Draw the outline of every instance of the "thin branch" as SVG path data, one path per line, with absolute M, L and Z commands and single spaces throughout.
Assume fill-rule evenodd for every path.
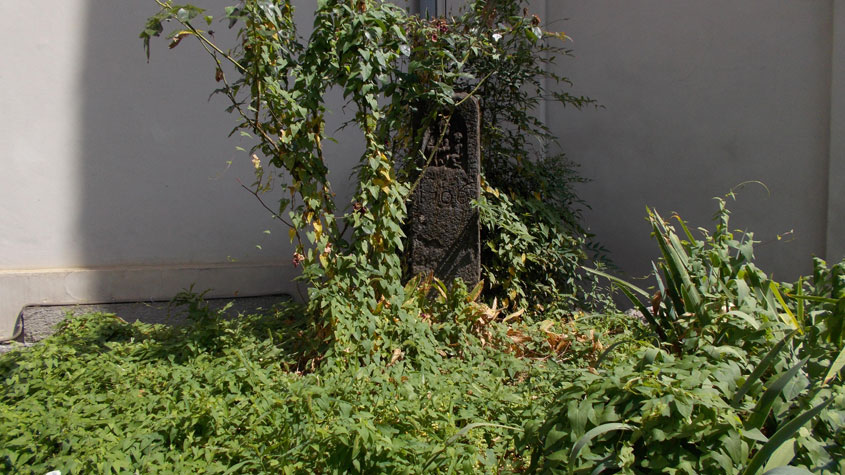
M 263 200 L 260 196 L 258 192 L 250 188 L 245 185 L 238 179 L 236 179 L 239 185 L 246 190 L 255 197 L 264 208 L 271 213 L 273 217 L 279 220 L 284 224 L 290 228 L 296 229 L 293 225 L 287 221 L 280 215 L 269 207 Z M 300 233 L 296 232 L 297 238 L 300 245 L 302 244 L 298 234 Z
M 215 44 L 208 39 L 198 30 L 189 23 L 178 19 L 176 20 L 186 28 L 190 29 L 195 36 L 200 40 L 200 43 L 206 51 L 214 60 L 218 69 L 222 72 L 222 65 L 218 55 L 221 55 L 237 67 L 241 72 L 245 73 L 248 71 L 242 65 L 229 55 L 223 51 Z M 225 86 L 226 94 L 230 101 L 237 110 L 240 116 L 251 126 L 254 131 L 258 133 L 270 144 L 276 149 L 277 153 L 281 154 L 283 151 L 276 141 L 265 132 L 258 119 L 258 115 L 256 112 L 256 120 L 252 119 L 245 113 L 240 104 L 231 92 L 232 88 L 226 78 L 225 73 L 222 73 L 221 78 Z M 169 6 L 160 0 L 154 0 L 163 8 L 169 8 Z
M 243 72 L 247 70 L 236 60 L 222 50 L 214 43 L 204 36 L 201 31 L 198 30 L 188 22 L 180 20 L 178 17 L 174 17 L 178 22 L 190 30 L 203 43 L 209 46 Z M 154 0 L 159 4 L 162 9 L 171 9 L 173 5 L 168 2 L 166 3 L 160 0 Z
M 244 120 L 269 143 L 276 149 L 277 153 L 281 154 L 282 150 L 275 140 L 266 133 L 258 120 L 253 121 L 244 111 L 232 92 L 232 88 L 227 79 L 225 73 L 221 74 L 221 79 L 225 86 L 226 94 L 230 101 Z M 222 72 L 222 65 L 218 57 L 218 53 L 209 49 L 207 45 L 201 42 L 201 44 L 206 51 L 211 55 L 217 65 L 218 69 Z

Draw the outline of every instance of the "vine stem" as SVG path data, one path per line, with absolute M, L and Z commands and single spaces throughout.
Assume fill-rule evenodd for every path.
M 221 49 L 214 43 L 208 39 L 198 30 L 189 23 L 184 21 L 176 17 L 176 20 L 191 31 L 196 37 L 216 51 L 216 52 L 224 57 L 242 72 L 247 72 L 246 68 L 241 65 L 238 61 L 233 58 Z M 171 2 L 164 2 L 160 0 L 155 0 L 160 7 L 164 9 L 170 9 L 173 7 Z
M 246 190 L 255 197 L 264 208 L 271 213 L 273 217 L 279 220 L 284 224 L 290 228 L 296 230 L 295 226 L 291 223 L 287 221 L 280 215 L 269 207 L 260 196 L 258 192 L 243 184 L 240 179 L 236 179 L 239 185 Z M 302 245 L 301 239 L 298 232 L 296 232 L 297 241 L 300 246 Z
M 222 50 L 188 22 L 176 18 L 177 21 L 192 32 L 200 41 L 200 43 L 206 51 L 214 60 L 218 69 L 221 73 L 221 79 L 225 86 L 226 94 L 243 119 L 247 123 L 269 143 L 275 148 L 277 153 L 281 154 L 283 151 L 274 139 L 268 135 L 259 122 L 257 113 L 258 107 L 256 109 L 256 120 L 252 119 L 244 112 L 236 98 L 231 94 L 231 87 L 226 78 L 225 73 L 222 73 L 222 65 L 217 55 L 221 55 L 238 68 L 242 73 L 247 73 L 247 70 L 236 60 Z M 172 8 L 172 5 L 165 3 L 160 0 L 154 0 L 163 8 Z

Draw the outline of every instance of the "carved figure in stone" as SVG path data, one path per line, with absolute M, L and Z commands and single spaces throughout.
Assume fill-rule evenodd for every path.
M 460 278 L 469 286 L 475 285 L 480 279 L 480 230 L 477 212 L 470 203 L 480 196 L 480 150 L 479 135 L 480 113 L 477 99 L 470 97 L 462 102 L 453 113 L 445 131 L 442 118 L 424 132 L 421 148 L 426 158 L 431 158 L 409 203 L 409 223 L 407 231 L 409 243 L 406 257 L 410 274 L 433 272 L 435 276 L 449 283 L 455 278 Z M 456 96 L 456 102 L 463 100 L 466 95 Z

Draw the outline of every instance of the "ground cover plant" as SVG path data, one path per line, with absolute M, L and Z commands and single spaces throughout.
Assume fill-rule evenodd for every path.
M 111 315 L 90 315 L 67 320 L 55 337 L 32 349 L 0 357 L 0 464 L 4 471 L 30 473 L 192 472 L 246 473 L 609 472 L 761 473 L 769 469 L 841 473 L 843 460 L 842 320 L 845 313 L 845 265 L 816 261 L 814 275 L 790 284 L 773 282 L 753 264 L 753 236 L 730 230 L 723 200 L 714 232 L 693 234 L 683 222 L 649 214 L 658 245 L 655 288 L 648 292 L 605 274 L 580 223 L 580 202 L 570 186 L 579 179 L 565 158 L 548 153 L 552 138 L 531 111 L 545 97 L 579 108 L 592 101 L 560 92 L 567 78 L 550 75 L 543 65 L 567 54 L 564 34 L 550 32 L 519 0 L 475 1 L 460 18 L 420 19 L 388 3 L 365 0 L 319 2 L 311 37 L 298 37 L 289 1 L 246 0 L 225 9 L 224 21 L 238 29 L 238 45 L 224 50 L 204 28 L 215 23 L 202 8 L 162 1 L 141 35 L 146 44 L 167 30 L 171 47 L 196 39 L 211 57 L 212 70 L 239 123 L 233 132 L 254 136 L 257 145 L 246 153 L 257 169 L 252 193 L 281 188 L 286 196 L 272 211 L 297 247 L 293 259 L 309 289 L 307 303 L 282 305 L 270 313 L 225 320 L 205 306 L 200 295 L 186 291 L 176 298 L 194 322 L 184 329 L 126 323 Z M 415 133 L 406 118 L 435 103 L 427 121 L 448 120 L 456 91 L 478 96 L 483 104 L 483 193 L 477 204 L 485 234 L 484 281 L 473 288 L 423 275 L 403 280 L 405 204 L 419 170 Z M 326 90 L 344 90 L 351 123 L 364 137 L 356 190 L 350 203 L 336 203 L 324 155 Z M 631 299 L 645 321 L 616 312 L 605 286 L 612 284 Z
M 422 472 L 759 473 L 842 473 L 845 456 L 842 325 L 845 283 L 845 262 L 829 267 L 817 258 L 813 275 L 792 284 L 773 283 L 753 263 L 750 237 L 727 233 L 727 223 L 702 239 L 681 239 L 656 213 L 651 216 L 662 251 L 660 297 L 639 304 L 647 323 L 620 313 L 553 315 L 507 312 L 459 286 L 452 290 L 431 279 L 414 279 L 405 291 L 426 303 L 428 314 L 416 317 L 435 335 L 411 356 L 410 342 L 378 364 L 351 364 L 341 356 L 328 357 L 303 336 L 310 331 L 301 305 L 285 304 L 272 313 L 225 320 L 205 307 L 199 295 L 186 292 L 179 297 L 195 323 L 185 329 L 127 323 L 112 315 L 91 315 L 65 320 L 59 333 L 36 347 L 0 357 L 2 384 L 0 403 L 0 459 L 6 472 L 40 473 L 59 468 L 65 473 L 206 471 L 215 473 Z M 632 296 L 641 290 L 619 281 Z M 688 303 L 693 292 L 699 292 L 700 302 Z

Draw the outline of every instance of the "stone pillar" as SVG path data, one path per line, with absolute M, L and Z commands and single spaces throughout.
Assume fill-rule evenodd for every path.
M 456 278 L 461 278 L 468 287 L 473 287 L 480 279 L 480 228 L 478 212 L 470 203 L 478 198 L 480 191 L 480 111 L 477 99 L 463 94 L 457 94 L 454 102 L 459 103 L 447 125 L 444 118 L 436 120 L 423 134 L 421 145 L 422 154 L 428 162 L 411 197 L 408 209 L 408 246 L 406 258 L 410 275 L 432 272 L 438 278 L 449 284 Z M 421 157 L 419 166 L 426 164 Z

